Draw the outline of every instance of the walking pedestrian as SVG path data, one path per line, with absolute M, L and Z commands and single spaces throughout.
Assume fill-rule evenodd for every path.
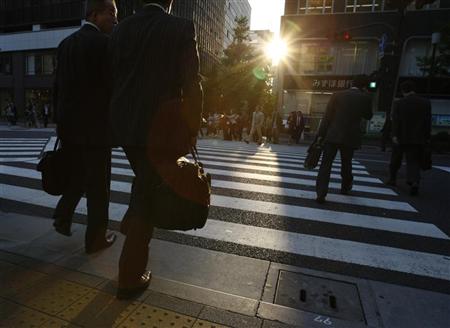
M 7 120 L 11 126 L 15 124 L 13 124 L 14 120 L 14 115 L 13 108 L 11 100 L 10 103 L 9 101 L 4 109 L 5 115 Z
M 303 133 L 305 124 L 303 114 L 299 109 L 295 114 L 295 126 L 294 131 L 295 129 L 294 135 L 294 139 L 296 144 L 299 144 L 301 137 Z
M 121 230 L 126 236 L 119 263 L 119 276 L 117 297 L 121 299 L 130 298 L 142 292 L 148 287 L 152 275 L 147 269 L 149 246 L 153 231 L 152 215 L 148 205 L 152 201 L 153 186 L 161 184 L 160 168 L 163 163 L 175 162 L 178 157 L 188 153 L 190 148 L 195 145 L 202 112 L 202 92 L 199 71 L 199 60 L 194 25 L 192 21 L 170 15 L 172 0 L 144 0 L 145 4 L 142 10 L 118 25 L 111 39 L 111 54 L 113 78 L 113 94 L 111 104 L 111 119 L 114 135 L 119 145 L 123 147 L 135 175 L 133 183 L 129 208 L 122 222 Z M 169 129 L 170 116 L 178 121 L 177 129 Z M 182 118 L 179 114 L 182 109 L 188 111 Z
M 251 142 L 255 136 L 256 134 L 256 143 L 259 145 L 263 144 L 262 143 L 262 132 L 264 125 L 264 114 L 262 111 L 262 106 L 258 105 L 257 105 L 254 112 L 253 113 L 250 133 L 247 140 L 244 141 L 248 144 L 250 140 Z
M 17 108 L 14 102 L 12 101 L 11 100 L 10 107 L 11 105 L 12 115 L 12 124 L 14 127 L 17 123 L 18 119 L 18 113 Z
M 288 140 L 289 145 L 294 142 L 295 142 L 296 136 L 296 112 L 290 112 L 288 117 L 287 121 L 289 136 L 289 142 Z
M 30 123 L 30 127 L 40 128 L 38 127 L 40 127 L 38 115 L 37 111 L 37 107 L 36 102 L 31 101 L 29 109 Z
M 25 117 L 26 125 L 29 129 L 30 128 L 34 126 L 34 121 L 33 106 L 34 106 L 31 100 L 28 103 L 28 104 L 25 109 Z
M 45 103 L 43 107 L 42 116 L 43 120 L 44 128 L 47 128 L 48 124 L 48 121 L 50 113 L 50 108 L 48 103 Z
M 278 111 L 276 110 L 274 110 L 271 117 L 272 138 L 274 144 L 278 144 L 279 142 L 279 135 L 281 128 L 282 130 L 283 123 L 282 119 Z
M 403 153 L 406 157 L 406 167 L 407 183 L 410 187 L 410 195 L 418 195 L 420 178 L 420 164 L 424 146 L 430 142 L 431 132 L 431 105 L 428 99 L 418 96 L 415 92 L 415 84 L 411 81 L 405 81 L 399 86 L 404 98 L 395 101 L 391 114 L 392 122 L 392 135 L 393 147 L 391 155 L 389 180 L 386 183 L 395 187 L 397 179 L 397 175 L 402 163 Z
M 57 205 L 54 215 L 54 226 L 57 232 L 67 236 L 71 235 L 72 218 L 76 207 L 82 196 L 86 193 L 87 203 L 87 227 L 85 235 L 85 250 L 88 254 L 96 252 L 111 246 L 116 239 L 116 235 L 107 231 L 110 193 L 111 163 L 111 147 L 110 128 L 108 123 L 110 94 L 110 71 L 107 58 L 109 35 L 117 21 L 117 9 L 114 0 L 87 0 L 86 23 L 77 31 L 69 36 L 60 43 L 57 54 L 58 62 L 56 73 L 55 105 L 57 129 L 57 135 L 61 142 L 69 176 L 68 185 Z
M 353 82 L 353 86 L 348 90 L 338 92 L 332 95 L 328 103 L 324 117 L 321 122 L 318 132 L 318 141 L 324 144 L 322 160 L 316 182 L 317 203 L 324 203 L 327 196 L 332 164 L 339 149 L 341 160 L 341 194 L 347 194 L 351 191 L 353 183 L 352 166 L 353 151 L 361 146 L 361 130 L 360 128 L 362 119 L 371 119 L 372 115 L 372 101 L 366 90 L 368 80 L 366 76 L 356 76 Z

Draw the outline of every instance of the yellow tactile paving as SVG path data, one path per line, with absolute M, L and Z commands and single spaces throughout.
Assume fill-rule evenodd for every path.
M 75 302 L 65 309 L 57 314 L 57 317 L 69 321 L 69 322 L 73 320 L 83 312 L 91 303 L 95 298 L 99 292 L 95 290 L 92 290 L 88 292 L 88 293 L 84 295 Z
M 136 302 L 123 302 L 119 301 L 113 296 L 97 290 L 91 290 L 90 292 L 79 299 L 57 315 L 60 318 L 78 325 L 84 325 L 87 323 L 94 325 L 105 327 L 114 327 L 126 319 L 140 304 Z
M 37 287 L 33 290 L 25 291 L 22 292 L 14 298 L 17 302 L 29 307 L 43 312 L 49 314 L 54 315 L 68 307 L 90 291 L 90 288 L 74 283 L 62 280 L 57 280 L 52 283 L 47 283 Z
M 19 271 L 13 270 L 15 271 L 10 272 L 4 277 L 2 277 L 2 282 L 0 282 L 0 296 L 4 296 L 7 297 L 18 293 L 23 290 L 27 290 L 34 285 L 39 284 L 39 282 L 43 281 L 49 278 L 47 274 L 27 270 Z
M 123 328 L 147 327 L 152 328 L 192 328 L 194 323 L 196 319 L 195 318 L 179 314 L 174 312 L 151 306 L 146 304 L 142 304 L 139 308 L 134 311 L 126 320 L 116 327 Z
M 221 325 L 214 323 L 202 320 L 197 320 L 193 326 L 192 328 L 229 328 L 231 327 Z
M 66 328 L 70 326 L 70 323 L 56 318 L 51 318 L 49 321 L 45 322 L 42 326 L 42 328 Z
M 31 328 L 42 327 L 44 323 L 50 321 L 51 317 L 47 315 L 42 313 L 22 306 L 18 306 L 14 311 L 4 319 L 0 320 L 0 327 L 17 328 Z

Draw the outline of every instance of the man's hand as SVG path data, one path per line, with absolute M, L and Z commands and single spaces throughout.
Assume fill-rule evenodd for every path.
M 392 136 L 392 140 L 394 144 L 398 145 L 399 143 L 398 137 L 394 136 L 393 138 Z

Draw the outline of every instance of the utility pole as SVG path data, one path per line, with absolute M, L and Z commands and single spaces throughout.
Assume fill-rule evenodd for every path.
M 430 66 L 430 70 L 428 75 L 427 88 L 427 92 L 428 96 L 431 92 L 432 80 L 434 74 L 435 68 L 435 61 L 437 46 L 440 43 L 441 35 L 439 32 L 436 32 L 432 34 L 432 38 L 431 42 L 433 47 L 432 52 L 432 54 Z

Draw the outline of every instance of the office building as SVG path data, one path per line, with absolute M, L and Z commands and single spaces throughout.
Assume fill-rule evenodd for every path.
M 418 84 L 419 93 L 430 98 L 433 106 L 434 131 L 450 128 L 450 80 L 444 76 L 435 76 L 431 80 L 418 64 L 418 58 L 431 55 L 433 46 L 431 41 L 432 33 L 443 29 L 450 21 L 450 1 L 446 0 L 435 1 L 417 10 L 413 2 L 403 13 L 390 5 L 393 1 L 379 0 L 286 0 L 281 30 L 282 36 L 289 44 L 290 51 L 289 56 L 280 69 L 281 83 L 279 87 L 279 107 L 286 113 L 300 108 L 309 116 L 309 129 L 315 131 L 332 93 L 350 87 L 354 75 L 362 74 L 373 75 L 372 92 L 375 116 L 369 127 L 369 132 L 378 132 L 384 121 L 385 113 L 390 111 L 393 98 L 399 97 L 398 86 L 403 80 L 412 79 Z
M 64 38 L 78 30 L 84 21 L 86 0 L 52 0 L 40 1 L 18 0 L 0 0 L 0 109 L 4 108 L 8 100 L 12 99 L 18 108 L 19 116 L 23 116 L 24 108 L 32 99 L 40 107 L 52 101 L 53 75 L 56 65 L 56 48 Z M 235 17 L 243 14 L 250 17 L 250 7 L 247 0 L 238 1 L 218 0 L 184 0 L 175 2 L 172 13 L 194 21 L 196 27 L 201 63 L 201 73 L 207 75 L 215 64 L 219 61 L 230 36 L 224 31 L 232 31 Z M 119 12 L 119 20 L 132 14 L 141 8 L 141 0 L 116 0 Z
M 235 23 L 236 18 L 241 17 L 247 17 L 250 26 L 251 11 L 251 7 L 248 0 L 225 0 L 225 20 L 224 31 L 223 48 L 225 49 L 232 43 L 234 36 L 234 29 L 236 26 L 236 21 Z

